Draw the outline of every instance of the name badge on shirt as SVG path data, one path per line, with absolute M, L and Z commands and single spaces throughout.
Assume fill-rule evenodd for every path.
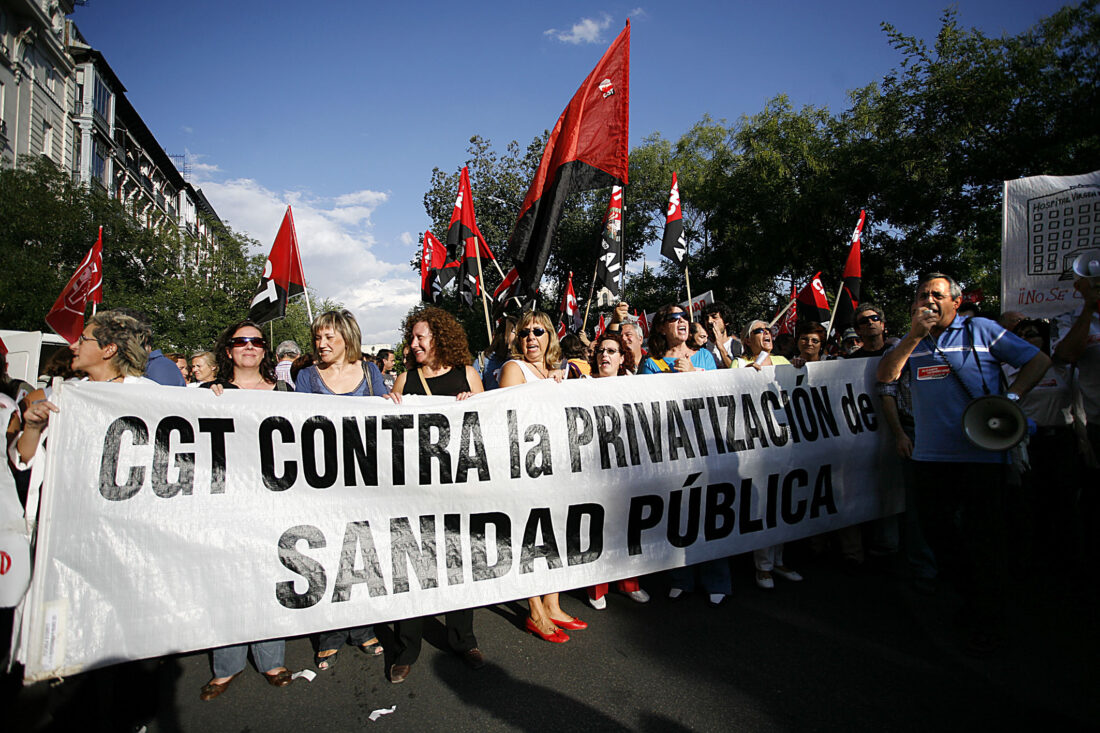
M 950 374 L 950 367 L 946 365 L 935 365 L 917 368 L 917 380 L 930 380 L 941 379 Z

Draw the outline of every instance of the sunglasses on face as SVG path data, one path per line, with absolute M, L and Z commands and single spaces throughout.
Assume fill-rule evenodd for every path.
M 266 343 L 262 337 L 238 336 L 230 339 L 230 343 L 232 347 L 243 347 L 250 344 L 259 348 L 264 348 Z
M 621 353 L 618 349 L 608 348 L 600 348 L 596 350 L 596 353 L 601 355 L 604 354 L 613 355 Z
M 865 316 L 860 318 L 856 320 L 857 325 L 865 325 L 871 322 L 875 322 L 876 323 L 882 320 L 881 316 L 875 314 L 871 314 L 873 315 Z
M 764 327 L 760 327 L 750 331 L 750 335 L 756 335 L 768 332 L 770 333 L 769 329 Z
M 682 312 L 675 312 L 673 313 L 669 313 L 664 316 L 661 323 L 670 323 L 684 319 L 688 316 Z
M 526 328 L 518 331 L 517 334 L 519 338 L 525 338 L 533 333 L 537 337 L 541 337 L 547 333 L 545 329 L 538 327 L 531 328 Z
M 819 338 L 801 337 L 801 341 L 811 345 L 819 345 L 821 342 Z

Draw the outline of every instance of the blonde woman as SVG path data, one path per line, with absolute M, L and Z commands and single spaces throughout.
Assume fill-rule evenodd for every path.
M 513 358 L 502 367 L 500 377 L 500 386 L 504 388 L 547 379 L 562 381 L 564 374 L 559 367 L 562 357 L 561 348 L 549 317 L 545 313 L 532 311 L 524 314 L 517 325 L 515 339 L 512 345 L 511 354 Z M 579 630 L 587 627 L 586 623 L 564 612 L 560 606 L 558 592 L 529 598 L 530 615 L 526 621 L 526 630 L 548 642 L 561 643 L 568 641 L 569 637 L 562 629 Z

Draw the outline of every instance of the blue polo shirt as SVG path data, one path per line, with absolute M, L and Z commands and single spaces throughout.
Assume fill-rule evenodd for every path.
M 696 369 L 709 370 L 714 370 L 718 368 L 714 358 L 705 348 L 701 348 L 690 357 L 690 361 Z M 651 374 L 662 373 L 653 357 L 645 358 L 637 374 Z M 668 372 L 676 373 L 674 367 L 676 358 L 664 358 L 663 360 L 668 367 Z
M 908 361 L 916 434 L 913 459 L 919 461 L 999 463 L 1005 460 L 1005 453 L 983 450 L 973 445 L 962 432 L 961 419 L 970 398 L 945 364 L 946 357 L 975 399 L 984 395 L 983 378 L 989 394 L 1002 394 L 1000 365 L 1004 362 L 1020 368 L 1040 352 L 1037 348 L 1004 329 L 995 322 L 984 318 L 956 318 L 938 338 L 938 351 L 931 346 L 930 338 L 925 338 L 912 353 Z

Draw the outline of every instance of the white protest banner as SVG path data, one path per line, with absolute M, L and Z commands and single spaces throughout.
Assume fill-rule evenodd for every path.
M 25 605 L 17 654 L 32 681 L 127 660 L 405 618 L 576 588 L 744 552 L 900 511 L 896 461 L 873 404 L 874 362 L 859 360 L 784 367 L 535 383 L 456 401 L 450 398 L 408 398 L 399 406 L 381 399 L 230 391 L 223 393 L 133 385 L 66 383 L 55 394 L 60 411 L 51 421 L 34 576 Z
M 702 321 L 702 311 L 705 306 L 714 302 L 713 290 L 709 290 L 697 296 L 690 301 L 692 313 L 695 315 L 695 320 Z M 678 304 L 684 311 L 688 310 L 689 300 L 684 300 Z
M 1074 290 L 1073 261 L 1081 251 L 1100 248 L 1100 171 L 1074 176 L 1036 176 L 1004 182 L 1004 218 L 1003 222 L 1001 306 L 1003 311 L 1016 310 L 1033 317 L 1051 317 L 1076 309 L 1080 304 L 1080 294 Z

